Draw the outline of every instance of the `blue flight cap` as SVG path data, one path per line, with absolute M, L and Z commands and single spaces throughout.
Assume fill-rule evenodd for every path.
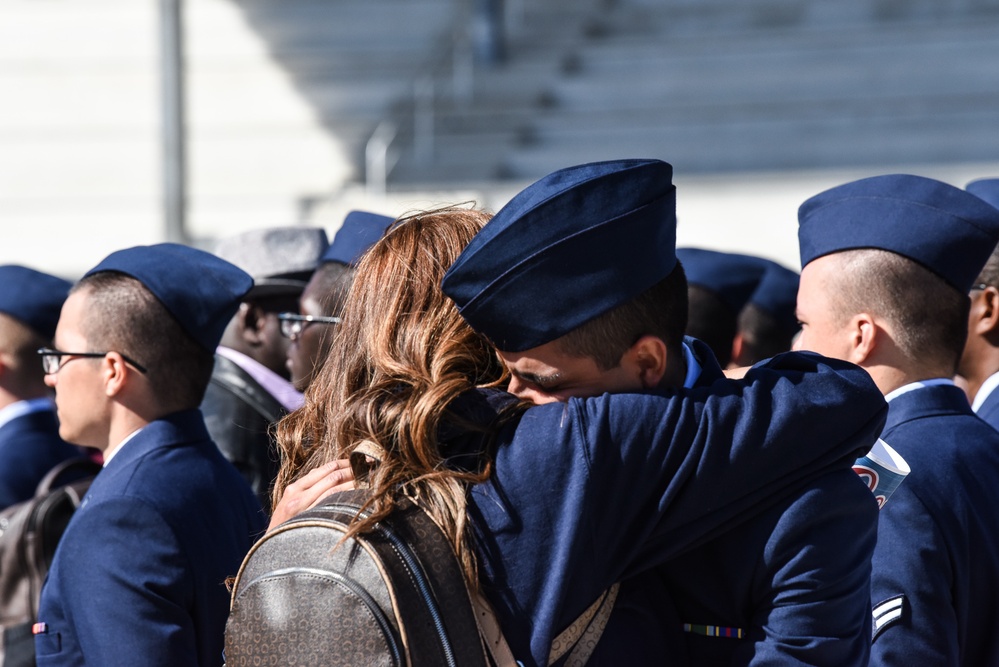
M 799 274 L 776 263 L 767 260 L 767 267 L 751 297 L 748 302 L 772 316 L 783 325 L 793 327 L 797 324 L 796 313 L 796 301 L 799 284 Z
M 989 178 L 987 179 L 980 179 L 970 182 L 965 186 L 965 190 L 973 194 L 999 210 L 999 178 Z
M 185 331 L 205 349 L 214 352 L 228 323 L 236 312 L 242 299 L 253 286 L 253 280 L 249 274 L 227 261 L 207 252 L 179 244 L 163 243 L 155 245 L 134 247 L 114 252 L 83 276 L 109 271 L 122 273 L 138 280 L 155 296 L 174 317 Z
M 0 269 L 0 313 L 4 313 L 26 325 L 48 342 L 53 338 L 63 303 L 67 297 L 72 284 L 66 280 L 19 265 L 2 265 Z
M 919 263 L 962 293 L 968 292 L 999 239 L 999 211 L 968 192 L 933 179 L 909 175 L 885 175 L 858 180 L 828 190 L 807 200 L 799 209 L 799 244 L 802 267 L 824 255 L 851 249 L 873 248 L 891 251 Z
M 757 257 L 698 248 L 678 248 L 675 253 L 683 268 L 689 285 L 697 285 L 714 293 L 737 315 L 748 301 L 756 288 L 766 268 L 765 260 Z
M 487 336 L 501 350 L 513 352 L 526 350 L 550 342 L 645 291 L 670 274 L 675 265 L 675 188 L 671 182 L 672 167 L 663 161 L 636 159 L 585 164 L 554 172 L 520 192 L 479 231 L 445 275 L 441 286 L 473 329 Z
M 352 266 L 356 264 L 364 253 L 381 238 L 386 230 L 395 220 L 390 217 L 368 212 L 355 210 L 348 213 L 336 234 L 333 241 L 322 255 L 321 262 L 337 262 Z

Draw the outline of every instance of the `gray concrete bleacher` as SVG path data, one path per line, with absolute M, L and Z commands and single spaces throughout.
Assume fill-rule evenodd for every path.
M 460 26 L 472 3 L 467 0 L 185 0 L 188 87 L 189 231 L 199 241 L 257 226 L 309 222 L 334 227 L 351 206 L 400 213 L 418 202 L 475 199 L 495 208 L 520 186 L 557 168 L 588 160 L 637 155 L 661 157 L 675 164 L 678 179 L 702 174 L 711 188 L 686 187 L 710 208 L 719 196 L 712 179 L 730 173 L 740 182 L 758 182 L 745 174 L 771 174 L 767 190 L 802 172 L 901 165 L 999 165 L 999 0 L 508 0 L 509 62 L 464 77 Z M 44 267 L 71 275 L 120 246 L 161 240 L 156 4 L 126 0 L 6 0 L 0 11 L 0 222 L 7 233 L 0 260 L 30 262 L 46 238 Z M 386 198 L 364 192 L 365 147 L 375 128 L 387 120 L 398 125 Z M 416 94 L 434 72 L 433 117 L 417 113 Z M 799 186 L 806 194 L 827 183 L 821 175 Z M 797 190 L 783 194 L 782 212 L 801 200 Z M 740 206 L 753 193 L 738 191 Z M 973 166 L 953 178 L 979 173 Z
M 251 27 L 265 40 L 272 58 L 288 72 L 297 89 L 312 105 L 325 126 L 350 148 L 351 154 L 357 156 L 376 125 L 400 99 L 405 99 L 419 73 L 427 67 L 453 32 L 453 1 L 448 0 L 308 0 L 242 0 L 238 4 Z
M 461 180 L 463 174 L 532 179 L 567 164 L 626 155 L 662 156 L 687 173 L 703 173 L 984 161 L 999 159 L 999 134 L 993 131 L 999 120 L 999 5 L 995 2 L 944 3 L 764 0 L 690 0 L 659 2 L 595 2 L 557 41 L 526 44 L 532 37 L 515 34 L 508 68 L 478 73 L 474 101 L 468 106 L 442 104 L 435 128 L 436 154 L 432 165 L 403 160 L 394 172 L 398 183 L 419 183 L 428 176 Z M 544 48 L 546 69 L 530 64 Z

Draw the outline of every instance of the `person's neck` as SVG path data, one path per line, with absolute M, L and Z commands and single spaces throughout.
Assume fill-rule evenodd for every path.
M 150 423 L 134 415 L 132 419 L 119 419 L 114 421 L 109 428 L 107 442 L 103 448 L 100 448 L 106 458 L 112 455 L 126 438 L 136 431 Z
M 116 403 L 112 408 L 107 440 L 103 448 L 99 447 L 107 456 L 115 449 L 131 434 L 153 422 L 166 416 L 189 408 L 179 405 L 162 405 L 155 402 L 150 396 L 145 395 L 137 397 L 130 397 L 135 400 L 122 400 Z
M 24 399 L 19 398 L 8 392 L 0 391 L 0 409 L 5 408 L 19 401 Z
M 967 383 L 967 389 L 969 400 L 973 402 L 985 381 L 990 377 L 999 371 L 999 348 L 994 347 L 990 347 L 987 352 L 983 354 L 972 363 L 967 365 L 973 366 L 969 369 L 962 368 L 962 377 L 964 377 Z
M 658 386 L 663 389 L 679 388 L 684 386 L 687 373 L 687 362 L 685 356 L 682 351 L 672 357 Z
M 45 387 L 32 391 L 13 391 L 7 387 L 0 386 L 0 409 L 4 408 L 15 403 L 23 401 L 41 398 L 48 398 L 50 395 Z
M 911 383 L 941 378 L 952 378 L 953 374 L 938 368 L 905 369 L 887 366 L 874 366 L 870 367 L 861 365 L 868 372 L 884 396 L 893 391 Z

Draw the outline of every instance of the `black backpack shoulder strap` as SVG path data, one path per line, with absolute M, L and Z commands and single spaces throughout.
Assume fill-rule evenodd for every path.
M 443 531 L 421 507 L 408 499 L 404 499 L 389 520 L 397 534 L 410 546 L 424 572 L 437 600 L 442 628 L 451 641 L 451 645 L 457 665 L 480 665 L 484 667 L 487 663 L 483 644 L 480 640 L 472 601 L 456 556 Z
M 102 470 L 102 465 L 84 455 L 61 462 L 48 471 L 38 484 L 35 494 L 36 498 L 46 495 L 54 489 L 80 478 L 94 476 Z M 75 475 L 64 483 L 63 477 L 71 474 Z

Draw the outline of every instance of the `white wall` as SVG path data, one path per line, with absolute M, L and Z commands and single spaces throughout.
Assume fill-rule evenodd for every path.
M 158 3 L 154 0 L 3 0 L 0 4 L 0 262 L 19 262 L 72 277 L 117 248 L 162 241 Z M 317 121 L 312 107 L 296 92 L 285 72 L 270 59 L 265 43 L 246 24 L 240 8 L 226 0 L 189 0 L 186 4 L 188 83 L 190 232 L 194 237 L 217 236 L 257 226 L 295 223 L 300 217 L 299 198 L 329 191 L 351 176 L 349 163 L 335 140 Z

